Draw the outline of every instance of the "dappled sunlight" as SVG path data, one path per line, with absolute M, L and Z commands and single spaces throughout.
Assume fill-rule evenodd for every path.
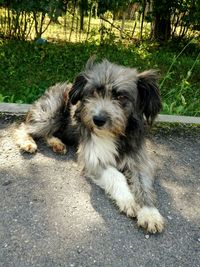
M 142 265 L 141 258 L 147 257 L 145 261 L 149 263 L 149 258 L 154 254 L 158 259 L 166 247 L 171 256 L 168 262 L 170 267 L 171 258 L 187 260 L 185 251 L 192 254 L 198 244 L 196 239 L 199 229 L 199 196 L 198 165 L 195 165 L 195 160 L 198 156 L 198 151 L 191 141 L 184 136 L 180 137 L 165 135 L 160 136 L 156 134 L 147 143 L 147 147 L 157 166 L 156 177 L 156 191 L 158 195 L 159 210 L 166 220 L 166 229 L 161 235 L 148 235 L 142 230 L 138 229 L 136 221 L 121 214 L 117 208 L 101 189 L 82 176 L 81 167 L 75 162 L 74 150 L 69 149 L 67 155 L 59 155 L 53 152 L 42 142 L 38 142 L 38 152 L 32 155 L 20 152 L 13 142 L 11 128 L 3 127 L 0 133 L 0 155 L 1 167 L 0 178 L 1 186 L 0 186 L 2 245 L 3 255 L 9 255 L 13 260 L 16 256 L 20 267 L 26 258 L 28 265 L 33 259 L 48 266 L 56 266 L 64 262 L 70 266 L 77 263 L 83 266 L 94 266 L 98 259 L 99 266 L 110 265 L 110 259 L 117 259 L 119 266 L 126 266 L 127 262 L 131 266 L 135 259 Z M 108 260 L 104 255 L 109 255 Z
M 54 196 L 47 207 L 49 211 L 48 226 L 52 231 L 56 231 L 57 236 L 64 236 L 68 237 L 70 233 L 70 239 L 72 243 L 77 243 L 76 242 L 85 238 L 89 235 L 91 231 L 98 231 L 99 228 L 101 231 L 105 231 L 106 227 L 104 220 L 100 214 L 93 208 L 90 202 L 89 193 L 77 192 L 73 190 L 73 194 L 70 195 L 68 194 L 62 197 L 59 192 L 57 197 Z M 77 232 L 79 233 L 77 237 Z
M 103 190 L 83 175 L 83 166 L 77 162 L 76 148 L 71 147 L 67 148 L 67 153 L 62 155 L 54 152 L 41 140 L 37 140 L 38 150 L 29 144 L 25 148 L 34 153 L 24 153 L 15 145 L 13 137 L 13 126 L 8 125 L 18 117 L 1 113 L 0 119 L 0 256 L 2 266 L 61 266 L 91 266 L 200 266 L 199 250 L 200 238 L 199 234 L 200 210 L 200 150 L 199 127 L 195 126 L 189 131 L 176 125 L 164 124 L 154 128 L 148 136 L 147 149 L 155 164 L 155 190 L 157 197 L 157 206 L 166 223 L 163 233 L 149 234 L 145 230 L 138 227 L 152 221 L 154 229 L 159 228 L 160 220 L 156 210 L 143 208 L 143 212 L 137 213 L 137 218 L 127 218 Z M 85 1 L 35 1 L 11 1 L 2 0 L 0 4 L 0 102 L 17 103 L 32 103 L 42 95 L 47 88 L 59 82 L 70 82 L 77 81 L 89 57 L 95 54 L 97 63 L 105 58 L 118 65 L 136 69 L 138 74 L 146 70 L 156 70 L 157 75 L 143 80 L 153 79 L 152 84 L 159 87 L 163 105 L 162 112 L 168 114 L 195 116 L 200 115 L 200 85 L 199 74 L 200 70 L 199 35 L 200 1 L 156 1 L 107 1 L 103 0 Z M 133 213 L 133 199 L 129 191 L 123 190 L 113 190 L 123 209 Z M 143 191 L 141 199 L 148 198 L 151 187 L 150 177 L 143 179 L 147 172 L 142 170 L 136 180 L 138 192 Z M 147 89 L 145 95 L 148 100 L 155 97 L 140 80 L 137 84 L 138 89 Z M 142 113 L 152 116 L 156 108 L 150 104 L 150 110 L 144 102 Z M 100 157 L 104 158 L 106 152 L 102 149 Z M 128 143 L 122 154 L 128 153 Z M 124 167 L 124 175 L 130 174 Z M 69 123 L 63 119 L 63 125 Z M 140 224 L 140 217 L 145 218 Z M 137 154 L 134 150 L 135 162 Z M 119 174 L 118 180 L 123 179 Z
M 182 216 L 189 221 L 197 221 L 199 218 L 199 213 L 200 193 L 200 187 L 198 188 L 194 191 L 193 188 L 185 186 L 177 182 L 172 181 L 162 180 L 161 185 L 166 189 L 172 200 L 171 204 L 172 204 L 173 208 L 174 208 L 179 211 Z
M 164 190 L 168 193 L 170 201 L 169 202 L 171 209 L 178 211 L 182 217 L 188 221 L 197 223 L 199 219 L 200 188 L 199 171 L 197 166 L 199 166 L 198 160 L 199 158 L 199 152 L 198 147 L 199 139 L 195 137 L 195 132 L 193 137 L 187 133 L 179 132 L 178 128 L 174 135 L 170 131 L 167 135 L 163 129 L 162 138 L 154 137 L 152 142 L 148 142 L 148 146 L 153 153 L 154 159 L 156 163 L 157 169 L 156 176 L 159 177 L 159 183 Z M 196 145 L 194 148 L 193 140 L 196 140 Z
M 106 231 L 106 226 L 103 217 L 95 210 L 90 201 L 90 184 L 86 182 L 85 178 L 81 176 L 81 167 L 75 162 L 75 158 L 68 154 L 64 156 L 56 154 L 39 142 L 39 151 L 33 155 L 20 152 L 13 142 L 12 126 L 9 131 L 5 128 L 1 133 L 1 170 L 3 189 L 6 197 L 2 203 L 6 218 L 13 224 L 10 230 L 10 235 L 15 236 L 16 240 L 19 236 L 24 243 L 24 247 L 30 246 L 34 251 L 38 249 L 32 246 L 33 242 L 38 242 L 39 245 L 44 239 L 48 248 L 44 248 L 43 254 L 47 254 L 50 251 L 59 250 L 59 244 L 57 240 L 64 237 L 72 249 L 82 243 L 82 240 L 87 240 L 90 235 L 91 231 L 98 232 L 100 228 L 102 232 Z M 48 232 L 52 232 L 52 236 L 48 236 Z

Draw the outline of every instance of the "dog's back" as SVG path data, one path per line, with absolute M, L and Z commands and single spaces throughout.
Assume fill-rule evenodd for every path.
M 41 137 L 51 135 L 57 131 L 61 126 L 61 120 L 64 111 L 66 107 L 66 104 L 70 87 L 67 83 L 59 83 L 46 90 L 45 94 L 40 97 L 31 107 L 28 113 L 26 118 L 27 130 L 28 133 L 35 137 Z

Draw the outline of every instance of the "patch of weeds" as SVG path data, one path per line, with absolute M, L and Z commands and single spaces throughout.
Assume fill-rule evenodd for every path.
M 191 65 L 189 66 L 188 61 L 186 66 L 189 67 L 184 77 L 183 73 L 180 76 L 180 81 L 175 83 L 174 87 L 163 95 L 165 99 L 163 105 L 163 109 L 164 113 L 169 114 L 177 114 L 199 116 L 200 114 L 200 90 L 196 90 L 193 81 L 198 77 L 194 73 L 195 67 L 197 67 L 196 71 L 200 68 L 199 60 L 200 54 L 199 52 L 194 61 L 190 61 Z M 165 76 L 160 85 L 162 89 L 166 80 L 174 81 L 172 75 L 174 75 L 174 72 L 172 72 L 172 68 L 176 63 L 180 64 L 180 61 L 178 61 L 179 56 L 180 56 L 186 47 L 178 54 L 178 56 L 174 58 Z
M 187 52 L 191 44 L 186 44 L 180 52 L 169 47 L 159 48 L 158 44 L 146 42 L 140 43 L 136 42 L 125 46 L 124 44 L 113 44 L 108 40 L 101 46 L 94 41 L 85 43 L 50 43 L 39 45 L 34 42 L 22 42 L 11 40 L 2 40 L 0 43 L 0 102 L 31 103 L 39 97 L 48 87 L 53 85 L 57 82 L 67 81 L 72 82 L 77 74 L 83 69 L 88 58 L 92 55 L 96 55 L 98 61 L 106 58 L 114 63 L 136 68 L 140 71 L 148 69 L 156 69 L 159 71 L 161 92 L 163 103 L 163 113 L 168 114 L 174 114 L 200 116 L 200 79 L 199 81 L 200 66 L 199 51 L 196 49 L 191 55 Z
M 173 135 L 171 134 L 186 136 L 188 135 L 193 136 L 199 136 L 200 132 L 200 125 L 192 124 L 175 123 L 157 122 L 156 122 L 150 130 L 150 134 L 153 135 L 157 134 L 161 134 L 162 136 L 167 135 Z

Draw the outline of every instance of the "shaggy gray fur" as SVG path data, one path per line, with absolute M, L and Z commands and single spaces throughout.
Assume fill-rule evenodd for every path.
M 156 73 L 151 70 L 139 74 L 136 69 L 129 68 L 111 63 L 106 60 L 96 64 L 90 59 L 85 68 L 76 78 L 72 86 L 67 84 L 58 84 L 51 88 L 37 101 L 33 105 L 28 114 L 23 130 L 31 137 L 43 137 L 47 138 L 53 136 L 59 137 L 64 142 L 79 139 L 79 147 L 78 152 L 80 161 L 83 163 L 86 174 L 91 177 L 117 201 L 118 196 L 114 197 L 112 190 L 108 188 L 108 184 L 102 184 L 101 179 L 109 172 L 116 172 L 120 179 L 126 177 L 127 189 L 131 191 L 136 203 L 128 208 L 119 206 L 121 210 L 131 216 L 138 216 L 138 224 L 151 232 L 162 231 L 163 225 L 162 217 L 157 219 L 160 215 L 158 211 L 149 218 L 149 222 L 142 221 L 144 216 L 142 212 L 139 216 L 139 212 L 144 207 L 154 207 L 155 199 L 155 193 L 153 189 L 153 166 L 145 150 L 144 139 L 145 126 L 146 122 L 151 124 L 161 108 L 161 103 L 159 91 L 156 81 Z M 144 209 L 144 214 L 150 212 Z

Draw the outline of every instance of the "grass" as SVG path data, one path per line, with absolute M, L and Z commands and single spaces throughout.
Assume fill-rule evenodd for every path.
M 26 42 L 10 40 L 0 40 L 0 102 L 32 103 L 35 100 L 43 93 L 46 88 L 58 82 L 67 80 L 72 82 L 74 78 L 83 68 L 85 63 L 90 55 L 96 54 L 98 60 L 106 58 L 116 63 L 131 67 L 137 67 L 140 71 L 151 68 L 158 69 L 160 74 L 161 91 L 163 102 L 163 113 L 168 114 L 175 114 L 200 116 L 200 81 L 199 77 L 200 69 L 200 60 L 198 48 L 192 43 L 186 47 L 182 53 L 177 57 L 184 46 L 179 44 L 166 48 L 160 48 L 149 43 L 127 45 L 117 44 L 107 45 L 101 46 L 94 43 L 49 43 L 42 45 L 38 45 L 34 42 Z

